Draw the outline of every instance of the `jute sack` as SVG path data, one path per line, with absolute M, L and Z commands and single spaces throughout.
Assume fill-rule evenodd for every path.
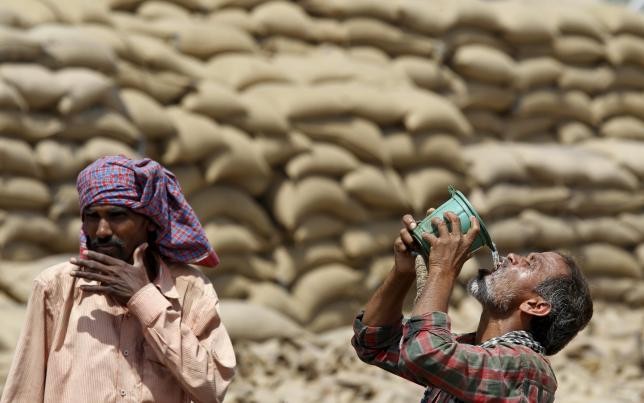
M 635 254 L 640 264 L 640 265 L 644 265 L 644 244 L 641 244 L 637 246 L 635 250 Z
M 553 50 L 556 57 L 564 63 L 577 64 L 592 64 L 597 62 L 606 58 L 606 49 L 604 43 L 585 36 L 569 35 L 561 35 L 556 37 L 553 43 Z
M 224 299 L 247 299 L 252 282 L 241 274 L 234 274 L 222 273 L 217 271 L 205 269 L 204 274 L 209 277 L 216 291 L 219 298 Z
M 465 117 L 473 128 L 475 132 L 481 135 L 490 135 L 493 137 L 500 137 L 504 131 L 504 123 L 497 113 L 489 110 L 479 109 L 472 109 L 465 112 Z
M 276 230 L 270 218 L 267 214 L 262 206 L 248 194 L 236 188 L 227 186 L 213 186 L 202 189 L 191 196 L 189 200 L 191 204 L 201 221 L 205 222 L 217 217 L 227 217 L 234 220 L 239 223 L 245 225 L 248 229 L 258 233 L 267 238 L 275 236 Z
M 165 19 L 184 20 L 190 20 L 191 16 L 190 11 L 179 5 L 173 3 L 157 1 L 147 2 L 141 5 L 136 11 L 137 15 L 148 20 L 161 20 Z
M 615 71 L 615 75 L 613 83 L 611 88 L 623 89 L 627 89 L 631 90 L 636 89 L 644 89 L 644 84 L 642 80 L 644 79 L 644 69 L 640 67 L 631 65 L 626 65 L 624 66 L 616 66 Z
M 498 2 L 488 5 L 498 14 L 499 24 L 501 28 L 501 36 L 511 43 L 520 45 L 538 43 L 546 43 L 551 41 L 554 37 L 557 31 L 556 27 L 552 19 L 544 18 L 535 18 L 535 16 L 544 15 L 544 7 L 538 3 L 533 2 L 527 3 L 503 2 Z
M 311 145 L 311 149 L 296 156 L 289 160 L 285 167 L 286 174 L 292 179 L 298 179 L 312 175 L 319 175 L 335 177 L 339 177 L 358 168 L 361 163 L 355 156 L 348 151 L 338 146 L 331 144 L 318 142 Z
M 302 55 L 298 54 L 278 54 L 270 61 L 274 66 L 287 73 L 292 81 L 304 84 L 329 82 L 334 81 L 346 81 L 355 78 L 358 74 L 353 63 L 345 53 L 332 49 L 320 49 L 320 50 Z
M 258 253 L 267 249 L 268 243 L 257 234 L 242 225 L 235 224 L 228 220 L 222 219 L 216 219 L 205 223 L 204 228 L 207 238 L 220 255 L 224 255 L 228 254 L 251 253 Z
M 67 254 L 53 255 L 39 260 L 33 259 L 27 262 L 16 262 L 4 259 L 0 261 L 0 288 L 13 299 L 23 304 L 27 303 L 32 290 L 34 278 L 44 270 L 49 267 L 66 261 L 71 257 L 68 253 Z M 7 307 L 3 302 L 2 307 Z M 14 349 L 14 346 L 9 347 Z
M 133 88 L 150 96 L 161 103 L 168 104 L 176 101 L 189 91 L 192 80 L 188 77 L 167 71 L 160 72 L 156 71 L 145 71 L 134 65 L 122 60 L 118 62 L 117 78 L 118 85 L 125 88 Z
M 0 80 L 0 108 L 14 110 L 26 111 L 28 109 L 28 105 L 18 91 L 11 85 Z
M 0 245 L 5 245 L 10 242 L 22 241 L 38 243 L 46 246 L 52 242 L 58 235 L 59 231 L 53 221 L 39 214 L 19 212 L 13 212 L 5 218 L 0 220 Z
M 301 243 L 319 240 L 326 238 L 332 238 L 339 237 L 346 229 L 346 223 L 339 218 L 324 214 L 314 214 L 303 219 L 302 221 L 292 233 L 293 239 L 296 243 Z
M 10 303 L 12 304 L 3 304 L 2 309 L 6 311 L 5 316 L 7 324 L 2 330 L 0 334 L 0 347 L 3 351 L 12 352 L 16 348 L 23 325 L 27 316 L 27 311 L 25 306 L 20 304 Z M 8 375 L 10 368 L 12 357 L 2 357 L 3 368 L 1 372 L 3 377 L 3 383 Z M 10 353 L 6 355 L 12 355 Z
M 578 6 L 563 4 L 556 2 L 552 2 L 548 5 L 557 5 L 550 9 L 554 14 L 558 31 L 562 34 L 583 35 L 595 39 L 599 41 L 603 41 L 609 33 L 596 16 L 587 9 L 580 10 Z
M 324 43 L 332 43 L 342 45 L 348 44 L 348 30 L 341 22 L 333 19 L 319 19 L 314 20 L 313 31 L 314 31 L 313 35 L 317 42 Z
M 368 265 L 367 274 L 364 282 L 365 292 L 373 292 L 381 285 L 386 277 L 394 266 L 394 259 L 392 253 L 388 253 L 382 255 L 373 257 Z
M 61 138 L 65 139 L 86 141 L 93 137 L 102 136 L 114 139 L 128 144 L 133 145 L 141 140 L 141 134 L 133 124 L 120 114 L 102 107 L 88 109 L 75 115 L 68 116 L 65 120 L 65 125 L 60 134 Z
M 591 94 L 602 92 L 609 88 L 617 79 L 617 74 L 615 70 L 605 65 L 600 66 L 582 67 L 566 66 L 559 77 L 558 84 L 561 89 L 566 90 L 580 90 L 586 93 Z
M 528 172 L 522 161 L 515 152 L 512 143 L 502 143 L 490 142 L 469 145 L 463 148 L 463 153 L 469 164 L 468 174 L 475 180 L 477 184 L 485 186 L 490 186 L 496 183 L 507 181 L 526 182 L 529 178 Z
M 208 186 L 199 167 L 193 164 L 182 164 L 169 167 L 169 168 L 178 180 L 184 194 L 190 201 L 190 197 L 196 192 Z
M 465 83 L 467 92 L 458 104 L 461 108 L 474 109 L 491 110 L 497 112 L 501 112 L 506 111 L 511 108 L 516 101 L 516 95 L 512 87 L 505 87 L 470 81 Z
M 171 27 L 174 34 L 171 42 L 181 53 L 203 59 L 207 59 L 217 54 L 229 52 L 254 52 L 258 49 L 255 41 L 251 35 L 235 27 L 224 25 L 214 25 L 193 20 L 179 23 L 177 20 L 163 20 L 156 23 L 158 25 L 163 25 Z M 203 40 L 203 38 L 208 38 L 208 40 Z
M 630 305 L 634 307 L 640 307 L 644 306 L 644 287 L 641 283 L 637 283 L 632 289 L 627 292 L 624 299 Z
M 546 89 L 544 90 L 538 90 L 525 94 L 521 97 L 516 109 L 517 116 L 522 117 L 529 117 L 553 115 L 562 118 L 572 118 L 590 124 L 594 124 L 594 117 L 592 111 L 592 105 L 590 97 L 581 91 L 570 91 L 563 93 Z
M 560 143 L 565 144 L 571 144 L 580 143 L 592 139 L 595 135 L 594 131 L 587 125 L 583 123 L 579 122 L 571 121 L 572 122 L 567 122 L 557 127 L 557 132 L 558 138 Z
M 578 235 L 575 225 L 575 221 L 561 217 L 543 214 L 534 210 L 525 210 L 520 215 L 520 220 L 527 226 L 532 226 L 535 230 L 535 234 L 530 245 L 525 245 L 532 248 L 553 249 L 560 248 L 578 243 Z
M 238 95 L 229 88 L 219 83 L 209 80 L 205 80 L 200 82 L 197 88 L 197 92 L 191 93 L 184 97 L 181 104 L 184 109 L 211 117 L 215 119 L 226 118 L 230 118 L 235 116 L 244 115 L 247 111 L 243 103 L 238 99 Z
M 39 42 L 31 38 L 23 31 L 6 26 L 0 26 L 0 60 L 7 62 L 34 62 L 43 55 L 43 50 Z
M 292 295 L 295 302 L 300 308 L 303 315 L 304 323 L 308 322 L 319 309 L 332 301 L 342 297 L 348 297 L 354 295 L 363 277 L 362 273 L 358 272 L 347 266 L 340 264 L 330 264 L 318 267 L 299 278 L 292 289 Z
M 86 109 L 99 103 L 108 93 L 113 87 L 113 81 L 101 74 L 85 68 L 66 68 L 55 73 L 55 80 L 61 84 L 65 89 L 65 93 L 58 103 L 58 111 L 63 115 L 75 113 Z
M 457 9 L 452 6 L 452 2 L 447 0 L 440 0 L 429 3 L 419 0 L 403 0 L 399 2 L 399 23 L 403 26 L 409 27 L 411 29 L 430 36 L 439 36 L 451 28 L 456 21 L 457 17 Z
M 253 283 L 248 290 L 249 294 L 248 301 L 251 303 L 267 307 L 275 310 L 285 315 L 299 323 L 302 323 L 304 319 L 299 306 L 293 299 L 285 287 L 269 282 Z
M 0 173 L 4 174 L 11 173 L 23 176 L 40 178 L 42 174 L 41 168 L 38 164 L 34 155 L 34 151 L 28 143 L 22 140 L 0 137 Z
M 587 245 L 581 247 L 579 251 L 582 261 L 582 266 L 583 270 L 589 277 L 600 276 L 641 278 L 643 274 L 640 266 L 636 259 L 627 251 L 623 249 L 609 244 L 601 243 L 596 243 Z
M 75 26 L 79 33 L 84 37 L 90 38 L 94 41 L 99 42 L 111 49 L 114 54 L 121 58 L 132 60 L 131 49 L 127 40 L 127 34 L 112 27 L 97 23 L 84 23 Z
M 35 40 L 39 41 L 44 50 L 53 66 L 58 68 L 65 67 L 84 67 L 108 73 L 113 73 L 116 69 L 116 62 L 117 58 L 112 49 L 108 45 L 89 37 L 84 36 L 81 31 L 73 27 L 51 24 L 37 26 L 31 30 L 28 35 Z
M 441 168 L 420 168 L 410 172 L 405 176 L 404 180 L 409 196 L 409 200 L 415 212 L 420 213 L 424 213 L 428 208 L 439 205 L 449 198 L 447 190 L 448 186 L 452 185 L 459 189 L 463 189 L 463 179 L 461 175 L 452 172 Z
M 3 246 L 0 250 L 0 257 L 6 260 L 18 262 L 30 262 L 36 259 L 40 259 L 50 255 L 52 252 L 47 248 L 38 244 L 24 241 L 15 241 Z
M 40 0 L 53 11 L 59 21 L 71 25 L 75 25 L 84 22 L 94 22 L 108 25 L 111 22 L 107 3 L 103 1 L 97 1 L 87 2 L 83 0 Z
M 0 192 L 3 196 L 0 200 L 0 208 L 15 209 L 37 209 L 41 210 L 50 205 L 51 201 L 50 191 L 44 183 L 36 179 L 16 176 L 4 176 L 0 178 Z
M 341 244 L 347 256 L 353 259 L 371 257 L 391 250 L 394 240 L 398 235 L 402 225 L 400 220 L 387 220 L 383 221 L 375 222 L 356 227 L 352 227 L 345 231 L 341 238 Z
M 253 9 L 251 13 L 252 18 L 266 35 L 280 35 L 305 40 L 313 39 L 311 31 L 312 21 L 310 17 L 303 11 L 299 5 L 284 1 L 272 1 L 260 5 Z
M 84 143 L 78 150 L 76 154 L 76 160 L 83 166 L 87 165 L 101 157 L 112 155 L 122 155 L 132 159 L 137 159 L 142 157 L 132 148 L 122 142 L 113 139 L 100 137 L 93 137 Z
M 430 92 L 411 89 L 401 89 L 391 94 L 393 102 L 397 102 L 404 106 L 407 112 L 404 121 L 405 126 L 408 130 L 413 132 L 433 130 L 445 130 L 458 136 L 463 137 L 469 137 L 472 133 L 472 128 L 460 111 L 446 99 Z
M 226 149 L 228 146 L 222 134 L 221 128 L 211 120 L 200 115 L 187 112 L 179 108 L 174 107 L 166 110 L 166 112 L 172 121 L 177 130 L 177 136 L 169 140 L 166 151 L 162 158 L 165 164 L 190 163 L 196 162 L 204 158 L 221 149 Z
M 416 85 L 429 89 L 440 89 L 447 86 L 447 79 L 443 70 L 435 61 L 416 56 L 400 56 L 392 61 L 392 67 L 397 70 L 402 72 L 410 78 Z
M 622 91 L 609 93 L 596 97 L 593 101 L 593 111 L 597 121 L 603 121 L 613 116 L 626 115 L 632 115 L 640 119 L 644 119 L 644 96 L 640 92 L 632 91 Z
M 479 28 L 488 31 L 497 32 L 502 29 L 499 19 L 499 15 L 494 8 L 490 7 L 488 3 L 481 2 L 474 0 L 459 0 L 452 3 L 457 9 L 457 19 L 455 25 Z
M 611 63 L 615 65 L 619 65 L 631 63 L 640 66 L 644 66 L 644 39 L 640 37 L 629 34 L 621 34 L 610 38 L 607 45 L 607 54 Z
M 536 87 L 545 86 L 556 84 L 564 69 L 559 61 L 551 57 L 538 57 L 522 60 L 516 63 L 515 74 L 515 84 L 517 88 L 526 91 Z
M 399 124 L 403 119 L 406 114 L 407 108 L 401 103 L 391 101 L 391 92 L 387 89 L 379 87 L 370 83 L 363 83 L 355 81 L 353 82 L 338 84 L 335 86 L 331 85 L 327 88 L 334 88 L 342 95 L 350 113 L 381 125 L 386 125 Z
M 4 133 L 8 135 L 12 134 L 28 141 L 33 142 L 53 136 L 61 132 L 62 125 L 59 119 L 55 116 L 36 112 L 27 114 L 15 111 L 0 111 L 0 132 Z
M 119 111 L 131 121 L 145 139 L 152 141 L 167 139 L 175 134 L 176 130 L 174 123 L 171 118 L 167 116 L 163 107 L 155 99 L 136 89 L 124 88 L 119 91 L 115 98 L 115 103 L 114 108 Z
M 443 53 L 451 54 L 460 48 L 470 45 L 485 46 L 483 47 L 494 49 L 505 54 L 513 54 L 513 49 L 506 42 L 493 32 L 481 28 L 469 27 L 462 27 L 450 29 L 450 31 L 441 38 L 444 40 L 445 48 L 437 48 L 442 51 L 435 56 L 442 58 L 447 57 Z
M 136 63 L 151 68 L 163 70 L 169 70 L 188 77 L 198 79 L 206 76 L 206 68 L 197 59 L 179 53 L 161 40 L 153 37 L 139 34 L 131 34 L 128 39 L 132 48 L 132 53 L 135 57 Z
M 374 206 L 385 210 L 398 212 L 408 210 L 410 206 L 408 193 L 396 171 L 389 169 L 379 169 L 373 166 L 365 164 L 342 177 L 341 186 L 348 194 L 366 205 Z
M 75 185 L 71 183 L 63 183 L 51 188 L 52 190 L 53 200 L 48 213 L 49 218 L 53 220 L 57 220 L 64 216 L 79 216 L 80 212 L 79 197 Z
M 317 212 L 325 212 L 349 221 L 360 221 L 366 218 L 366 210 L 349 196 L 338 183 L 330 179 L 319 177 L 307 177 L 297 182 L 295 205 L 295 223 L 300 223 L 306 217 Z
M 256 22 L 252 19 L 250 14 L 246 10 L 237 8 L 225 8 L 221 9 L 216 9 L 208 15 L 207 20 L 209 22 L 235 27 L 251 34 L 260 34 L 262 33 Z
M 421 56 L 430 56 L 433 51 L 433 46 L 431 41 L 427 38 L 417 34 L 405 32 L 394 26 L 375 19 L 362 17 L 345 19 L 344 24 L 348 32 L 348 40 L 351 45 L 356 46 L 364 45 L 377 47 L 389 53 L 396 54 L 411 54 Z
M 304 135 L 296 131 L 289 131 L 284 138 L 280 138 L 259 134 L 255 136 L 255 143 L 258 150 L 262 156 L 271 167 L 279 166 L 283 166 L 286 162 L 302 153 L 309 152 L 312 148 L 312 141 Z
M 618 215 L 619 222 L 621 223 L 630 230 L 636 231 L 640 243 L 644 238 L 644 214 L 639 213 L 623 213 Z
M 76 159 L 77 146 L 71 143 L 61 142 L 50 140 L 44 140 L 37 143 L 34 149 L 34 157 L 39 166 L 42 168 L 43 176 L 50 181 L 75 181 L 75 177 L 83 167 Z
M 636 117 L 625 115 L 624 115 L 611 118 L 602 124 L 599 131 L 602 136 L 612 138 L 623 139 L 644 140 L 644 122 Z
M 635 211 L 644 207 L 644 193 L 640 191 L 608 190 L 575 190 L 566 204 L 566 208 L 573 213 L 583 215 L 613 215 L 624 212 Z
M 604 3 L 596 3 L 588 6 L 588 10 L 600 21 L 602 27 L 606 29 L 613 34 L 628 33 L 640 36 L 644 36 L 644 26 L 643 28 L 644 19 L 641 15 L 626 8 L 615 5 Z
M 460 74 L 466 77 L 487 82 L 505 84 L 512 84 L 515 76 L 515 62 L 506 54 L 496 49 L 480 45 L 467 45 L 457 49 L 453 57 L 453 65 L 455 70 Z
M 207 274 L 211 277 L 217 274 L 224 274 L 233 273 L 236 275 L 241 275 L 249 281 L 276 281 L 276 270 L 274 262 L 268 261 L 261 255 L 253 253 L 232 253 L 228 252 L 219 264 L 215 269 L 204 269 Z M 217 246 L 214 247 L 218 250 Z M 259 264 L 256 262 L 262 262 Z
M 296 128 L 315 141 L 327 141 L 338 145 L 348 150 L 365 162 L 386 163 L 388 159 L 387 151 L 384 147 L 384 143 L 382 134 L 378 126 L 371 122 L 360 118 L 351 117 L 346 119 L 314 120 L 295 123 Z
M 518 141 L 534 137 L 536 135 L 550 132 L 557 120 L 555 116 L 545 115 L 546 116 L 530 117 L 517 117 L 517 116 L 506 119 L 502 137 L 503 138 L 509 141 Z
M 78 253 L 79 243 L 79 236 L 82 226 L 82 221 L 80 215 L 72 216 L 64 216 L 55 222 L 59 232 L 59 236 L 55 238 L 49 246 L 49 250 L 59 253 Z
M 211 79 L 228 84 L 231 88 L 242 89 L 263 82 L 289 82 L 289 75 L 272 64 L 265 58 L 249 54 L 226 54 L 214 57 L 206 64 L 206 76 Z
M 637 175 L 640 179 L 644 178 L 644 161 L 641 157 L 644 152 L 644 145 L 642 142 L 633 140 L 607 139 L 598 140 L 597 138 L 589 141 L 584 142 L 582 146 L 596 152 L 602 153 L 630 170 Z
M 619 246 L 632 246 L 637 244 L 642 239 L 642 235 L 634 227 L 627 225 L 615 225 L 615 217 L 601 217 L 599 218 L 587 218 L 576 223 L 575 229 L 581 241 L 585 243 L 591 243 L 595 242 L 604 243 L 608 243 Z
M 624 302 L 625 297 L 635 286 L 633 279 L 628 278 L 598 277 L 594 277 L 590 283 L 591 295 L 595 298 L 612 302 Z
M 244 340 L 261 341 L 278 338 L 297 338 L 302 336 L 305 332 L 300 326 L 286 316 L 270 308 L 244 301 L 229 299 L 220 301 L 220 310 L 221 318 L 231 339 L 236 342 Z
M 247 132 L 255 134 L 262 134 L 282 137 L 286 135 L 290 128 L 290 124 L 287 118 L 280 110 L 276 109 L 272 103 L 267 100 L 252 93 L 245 93 L 238 97 L 246 111 L 245 114 L 228 118 L 222 120 L 238 126 Z
M 394 166 L 401 169 L 417 167 L 419 165 L 434 166 L 438 166 L 459 172 L 465 172 L 466 168 L 466 161 L 462 152 L 462 147 L 459 141 L 450 135 L 422 133 L 411 135 L 405 132 L 396 132 L 385 135 L 385 146 L 389 151 Z
M 259 195 L 269 186 L 272 172 L 268 164 L 263 159 L 252 138 L 245 133 L 231 126 L 220 126 L 220 133 L 225 144 L 225 148 L 220 149 L 204 160 L 204 177 L 208 183 L 228 183 L 236 185 L 244 189 L 253 195 Z
M 25 28 L 32 27 L 55 21 L 57 19 L 53 11 L 43 3 L 37 0 L 4 0 L 0 6 L 0 13 L 8 13 L 14 16 L 16 23 L 21 27 Z
M 64 85 L 56 80 L 54 74 L 46 68 L 35 64 L 15 64 L 5 63 L 0 68 L 0 75 L 5 82 L 16 88 L 22 97 L 32 109 L 45 109 L 55 104 L 65 93 L 66 89 Z
M 567 188 L 563 186 L 536 186 L 516 185 L 501 183 L 495 185 L 486 191 L 484 197 L 484 211 L 477 209 L 480 215 L 491 214 L 497 215 L 506 214 L 512 214 L 525 209 L 530 208 L 545 212 L 556 211 L 560 212 L 565 204 L 571 196 L 571 191 Z
M 344 300 L 335 301 L 327 305 L 319 312 L 315 316 L 306 327 L 309 331 L 317 333 L 348 326 L 347 324 L 351 323 L 362 306 L 362 302 L 356 299 L 342 299 Z
M 537 236 L 537 228 L 529 224 L 518 218 L 509 218 L 493 222 L 488 227 L 491 236 L 496 246 L 502 250 L 509 251 L 515 251 L 522 250 L 527 247 L 532 247 L 532 243 Z
M 301 2 L 301 6 L 307 11 L 316 15 L 321 15 L 334 18 L 343 17 L 357 17 L 362 16 L 371 17 L 383 20 L 395 22 L 398 16 L 399 10 L 397 2 L 383 2 L 376 0 L 355 0 L 351 1 L 343 0 L 306 0 Z

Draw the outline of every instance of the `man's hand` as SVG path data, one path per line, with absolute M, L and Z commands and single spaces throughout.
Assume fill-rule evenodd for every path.
M 449 220 L 451 227 L 451 231 L 444 220 L 436 216 L 431 222 L 438 228 L 438 236 L 428 233 L 423 233 L 423 237 L 431 246 L 429 257 L 428 268 L 429 271 L 443 272 L 447 271 L 457 277 L 463 265 L 471 256 L 470 248 L 480 231 L 480 226 L 478 221 L 474 216 L 470 217 L 471 225 L 466 234 L 461 234 L 460 218 L 452 212 L 446 212 L 445 217 Z
M 80 287 L 83 291 L 103 293 L 112 297 L 118 303 L 123 306 L 126 306 L 131 297 L 138 291 L 150 282 L 144 262 L 145 251 L 148 246 L 147 242 L 138 246 L 134 252 L 133 257 L 134 263 L 131 265 L 119 259 L 92 251 L 87 251 L 85 259 L 71 258 L 70 262 L 83 268 L 83 271 L 78 270 L 71 273 L 72 277 L 98 281 L 100 285 L 84 285 Z
M 415 274 L 414 263 L 415 257 L 412 253 L 412 249 L 414 242 L 410 232 L 417 226 L 416 222 L 411 215 L 407 214 L 402 217 L 403 228 L 400 231 L 399 235 L 394 242 L 394 258 L 395 265 L 394 269 L 401 274 Z

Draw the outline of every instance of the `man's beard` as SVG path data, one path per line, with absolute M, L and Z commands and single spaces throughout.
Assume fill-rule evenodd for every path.
M 121 260 L 128 261 L 129 257 L 130 256 L 126 256 L 125 248 L 125 244 L 119 239 L 113 236 L 108 239 L 93 238 L 87 237 L 87 246 L 89 250 L 95 251 Z
M 478 300 L 482 304 L 484 308 L 488 308 L 498 314 L 507 314 L 512 310 L 512 306 L 515 295 L 510 284 L 507 284 L 502 277 L 502 273 L 498 270 L 493 273 L 483 276 L 479 275 L 469 280 L 467 287 L 468 293 Z

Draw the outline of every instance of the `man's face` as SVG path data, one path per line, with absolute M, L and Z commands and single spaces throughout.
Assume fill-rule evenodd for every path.
M 87 237 L 87 245 L 88 249 L 101 253 L 132 263 L 133 253 L 137 246 L 146 241 L 148 236 L 148 231 L 152 229 L 152 224 L 145 216 L 138 214 L 127 208 L 113 205 L 93 205 L 84 209 L 82 216 L 83 229 Z
M 476 277 L 470 280 L 468 284 L 468 291 L 473 296 L 486 308 L 500 314 L 505 314 L 514 310 L 524 301 L 535 296 L 534 288 L 548 278 L 569 275 L 569 270 L 562 256 L 554 252 L 543 252 L 541 253 L 532 253 L 526 256 L 522 256 L 511 253 L 502 259 L 501 266 L 494 272 L 481 269 Z

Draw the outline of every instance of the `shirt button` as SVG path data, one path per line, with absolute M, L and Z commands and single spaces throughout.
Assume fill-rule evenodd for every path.
M 126 358 L 129 354 L 129 351 L 128 350 L 124 350 L 123 353 L 123 354 Z
M 123 389 L 121 389 L 119 393 L 120 393 L 120 396 L 125 397 L 126 395 L 126 391 Z

